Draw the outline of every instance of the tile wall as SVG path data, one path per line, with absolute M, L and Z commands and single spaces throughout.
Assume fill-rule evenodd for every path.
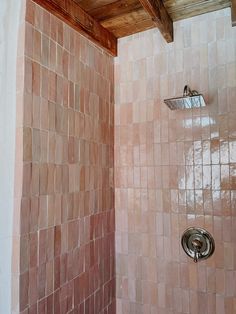
M 12 313 L 30 314 L 97 313 L 115 313 L 114 248 L 114 231 L 115 225 L 113 179 L 114 121 L 114 98 L 113 59 L 69 27 L 31 1 L 26 0 L 26 19 L 19 42 L 18 75 L 18 89 L 16 151 L 16 170 L 13 257 L 13 296 Z
M 230 9 L 226 9 L 174 23 L 175 39 L 170 45 L 165 43 L 158 30 L 154 29 L 119 40 L 119 54 L 115 61 L 115 184 L 116 234 L 117 313 L 121 314 L 200 314 L 236 314 L 236 112 L 236 28 L 231 27 Z M 182 232 L 190 226 L 205 227 L 214 237 L 217 246 L 214 255 L 208 260 L 195 264 L 183 252 L 180 243 Z M 163 99 L 182 95 L 184 84 L 203 93 L 208 104 L 206 108 L 190 110 L 170 111 L 163 102 Z

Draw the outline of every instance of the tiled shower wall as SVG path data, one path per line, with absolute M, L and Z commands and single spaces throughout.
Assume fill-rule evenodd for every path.
M 32 2 L 26 0 L 26 21 L 19 41 L 21 54 L 18 59 L 18 91 L 16 155 L 16 178 L 13 256 L 13 313 L 31 314 L 88 313 L 115 313 L 114 254 L 114 212 L 113 167 L 114 100 L 113 58 L 103 52 L 62 22 Z
M 236 314 L 236 112 L 236 29 L 231 27 L 230 9 L 226 9 L 175 23 L 175 41 L 166 45 L 159 32 L 155 29 L 119 40 L 119 55 L 115 62 L 115 178 L 117 303 L 117 314 L 181 314 L 185 313 L 198 314 Z M 183 253 L 180 243 L 182 232 L 190 226 L 204 227 L 214 235 L 216 246 L 215 254 L 208 260 L 196 264 Z M 163 99 L 182 95 L 184 84 L 203 93 L 207 104 L 207 108 L 188 110 L 170 111 L 163 102 Z

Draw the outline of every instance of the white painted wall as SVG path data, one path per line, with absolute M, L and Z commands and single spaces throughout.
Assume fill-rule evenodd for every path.
M 16 69 L 17 47 L 17 43 L 21 6 L 22 0 L 0 0 L 0 314 L 11 314 L 11 265 L 12 243 L 13 198 L 14 194 L 14 174 L 15 152 L 16 106 Z

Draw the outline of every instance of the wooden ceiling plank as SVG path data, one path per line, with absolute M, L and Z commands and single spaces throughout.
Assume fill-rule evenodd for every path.
M 138 10 L 143 7 L 142 6 L 140 2 L 136 0 L 118 0 L 116 1 L 99 7 L 91 10 L 89 10 L 89 14 L 99 21 L 103 21 L 111 18 L 119 16 L 124 14 L 131 13 L 134 11 Z
M 106 29 L 97 21 L 83 10 L 79 5 L 72 0 L 63 0 L 65 1 L 57 0 L 32 0 L 36 3 L 41 6 L 73 28 L 82 34 L 93 42 L 97 44 L 104 49 L 113 56 L 117 56 L 117 38 L 110 32 Z
M 231 3 L 231 0 L 207 0 L 209 1 L 201 0 L 196 1 L 194 0 L 182 0 L 177 3 L 172 0 L 164 0 L 164 4 L 167 10 L 173 21 L 181 20 L 183 19 L 192 17 L 198 15 L 208 13 L 214 11 L 223 9 L 229 7 Z
M 153 29 L 153 23 L 150 19 L 150 18 L 146 20 L 142 20 L 136 23 L 135 26 L 131 27 L 128 25 L 124 24 L 119 28 L 115 27 L 113 30 L 111 29 L 117 37 L 118 38 L 120 38 L 132 35 L 137 33 L 142 32 L 149 29 Z
M 90 13 L 89 11 L 112 3 L 118 1 L 116 0 L 74 0 L 79 6 L 87 12 Z
M 215 5 L 214 7 L 207 5 L 200 7 L 199 7 L 194 10 L 191 8 L 187 8 L 184 10 L 176 10 L 172 12 L 170 12 L 170 16 L 172 17 L 173 21 L 183 20 L 184 19 L 212 12 L 219 10 L 221 10 L 228 7 L 227 3 L 225 6 L 219 5 Z
M 236 0 L 231 0 L 231 12 L 232 22 L 232 26 L 236 26 Z
M 101 24 L 111 32 L 118 38 L 124 37 L 139 32 L 155 27 L 155 26 L 152 20 L 147 12 L 141 7 L 139 10 L 136 10 L 126 14 L 118 15 L 109 19 L 102 21 L 101 20 Z
M 148 12 L 155 24 L 159 29 L 163 36 L 166 40 L 168 43 L 173 41 L 173 22 L 163 4 L 162 0 L 139 0 L 145 10 Z

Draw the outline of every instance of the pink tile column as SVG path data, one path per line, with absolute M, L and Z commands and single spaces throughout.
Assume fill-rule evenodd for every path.
M 30 0 L 27 0 L 22 47 L 23 52 L 19 61 L 22 71 L 22 78 L 18 80 L 20 87 L 18 125 L 17 131 L 16 192 L 14 257 L 14 285 L 14 298 L 13 309 L 14 313 L 40 314 L 79 313 L 115 313 L 115 268 L 114 236 L 115 224 L 113 181 L 114 109 L 113 93 L 114 85 L 114 68 L 113 59 L 69 27 Z
M 115 184 L 116 235 L 117 313 L 121 314 L 181 314 L 185 313 L 198 314 L 231 314 L 236 312 L 236 223 L 235 219 L 236 205 L 236 141 L 236 28 L 231 27 L 230 9 L 226 9 L 174 23 L 175 41 L 168 46 L 156 29 L 121 39 L 119 43 L 119 54 L 115 61 Z M 183 252 L 180 242 L 183 231 L 190 226 L 204 227 L 211 232 L 215 239 L 216 247 L 214 255 L 208 260 L 195 265 Z M 203 93 L 208 104 L 206 108 L 180 111 L 170 111 L 164 103 L 163 99 L 181 95 L 185 84 Z

